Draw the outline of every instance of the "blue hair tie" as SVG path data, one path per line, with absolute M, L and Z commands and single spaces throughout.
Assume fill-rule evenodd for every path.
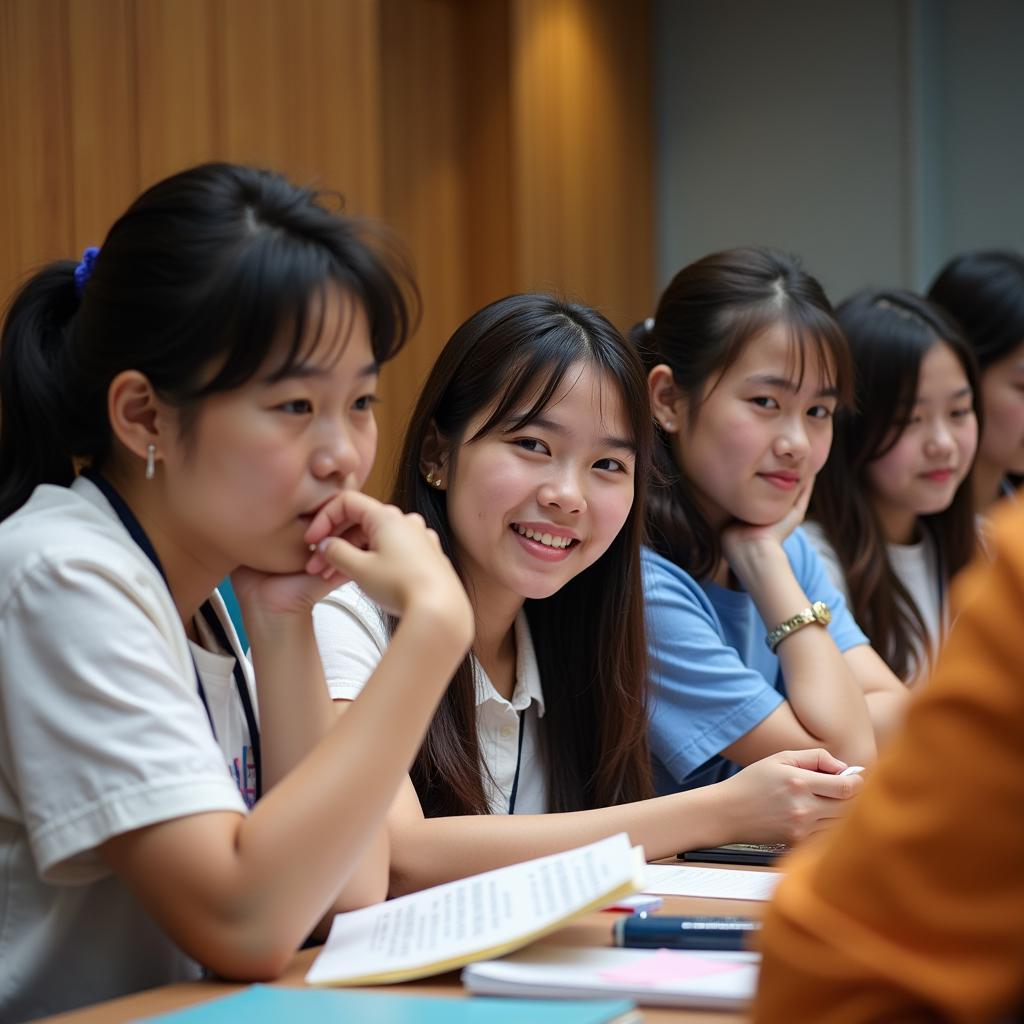
M 92 275 L 95 262 L 100 251 L 99 247 L 89 246 L 84 251 L 81 259 L 74 270 L 74 279 L 77 297 L 81 298 L 85 287 Z

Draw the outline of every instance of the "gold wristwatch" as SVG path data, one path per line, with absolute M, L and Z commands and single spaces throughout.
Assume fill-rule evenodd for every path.
M 821 601 L 815 601 L 812 605 L 804 609 L 789 619 L 785 620 L 769 632 L 765 638 L 765 642 L 770 650 L 774 652 L 782 640 L 794 632 L 812 623 L 816 623 L 827 627 L 831 620 L 831 613 L 827 605 Z

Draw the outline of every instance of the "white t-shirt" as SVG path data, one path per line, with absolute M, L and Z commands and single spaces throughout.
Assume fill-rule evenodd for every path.
M 937 548 L 932 538 L 926 535 L 920 541 L 911 545 L 887 544 L 886 549 L 892 570 L 905 588 L 921 613 L 927 632 L 930 656 L 933 663 L 948 627 L 948 612 L 944 598 L 947 582 L 943 579 Z M 832 582 L 843 594 L 849 604 L 848 586 L 837 554 L 826 539 L 819 523 L 810 521 L 803 524 L 803 530 L 816 549 Z M 922 670 L 927 666 L 928 658 L 922 658 L 920 650 L 914 660 Z
M 520 612 L 515 622 L 516 662 L 515 683 L 511 701 L 500 696 L 475 658 L 473 662 L 476 691 L 476 715 L 480 752 L 491 781 L 485 773 L 485 790 L 490 811 L 495 814 L 507 813 L 518 762 L 520 766 L 514 811 L 518 814 L 546 813 L 549 805 L 539 745 L 538 722 L 544 713 L 544 701 L 535 653 L 525 614 Z M 314 608 L 314 627 L 331 698 L 354 700 L 386 651 L 389 637 L 379 608 L 352 582 L 334 591 Z M 519 758 L 520 721 L 523 729 L 522 754 Z
M 95 848 L 114 835 L 161 821 L 208 811 L 245 812 L 246 806 L 227 766 L 242 762 L 249 737 L 235 692 L 232 656 L 195 650 L 221 749 L 199 698 L 190 646 L 165 583 L 94 485 L 81 477 L 69 488 L 41 485 L 26 505 L 0 525 L 0 965 L 0 1020 L 24 1020 L 173 981 L 196 978 L 201 970 L 159 928 L 97 855 Z M 239 644 L 222 603 L 213 595 L 218 615 L 236 653 Z M 242 658 L 251 693 L 251 673 Z

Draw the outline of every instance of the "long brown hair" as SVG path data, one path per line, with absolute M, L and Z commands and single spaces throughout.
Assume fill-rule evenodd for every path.
M 740 356 L 748 342 L 773 324 L 783 324 L 790 332 L 799 375 L 803 373 L 809 351 L 816 353 L 823 366 L 831 367 L 841 402 L 848 399 L 851 375 L 848 348 L 821 286 L 791 256 L 768 249 L 748 246 L 709 255 L 679 270 L 662 295 L 654 318 L 635 325 L 630 336 L 649 368 L 664 362 L 670 367 L 675 385 L 688 400 L 691 422 L 696 419 L 708 382 L 720 378 Z M 701 512 L 691 484 L 678 468 L 668 435 L 659 431 L 655 446 L 656 477 L 649 496 L 648 528 L 652 547 L 698 580 L 708 577 L 720 563 L 721 549 L 718 533 Z
M 938 306 L 904 290 L 861 292 L 839 306 L 836 314 L 847 336 L 856 370 L 856 405 L 837 412 L 831 456 L 815 482 L 809 514 L 818 521 L 844 572 L 853 616 L 895 674 L 905 679 L 913 675 L 919 651 L 931 660 L 923 614 L 893 570 L 888 557 L 885 536 L 872 503 L 867 473 L 869 464 L 894 448 L 915 401 L 922 358 L 935 344 L 946 343 L 960 361 L 972 390 L 972 404 L 981 429 L 981 407 L 975 356 L 955 322 Z M 973 555 L 976 544 L 971 478 L 968 472 L 945 511 L 919 517 L 920 524 L 936 546 L 944 575 L 950 579 Z
M 581 362 L 595 367 L 619 388 L 636 449 L 634 501 L 626 522 L 606 552 L 552 596 L 524 602 L 546 701 L 540 741 L 552 811 L 579 810 L 643 799 L 653 794 L 647 733 L 647 670 L 639 555 L 644 521 L 644 483 L 650 472 L 652 426 L 643 367 L 632 348 L 603 316 L 591 309 L 546 295 L 526 294 L 497 300 L 469 318 L 446 344 L 423 389 L 405 435 L 392 502 L 406 511 L 418 511 L 437 533 L 447 555 L 459 571 L 455 539 L 448 521 L 445 493 L 427 485 L 420 466 L 424 441 L 434 427 L 449 447 L 448 476 L 458 473 L 457 450 L 505 424 L 510 413 L 527 405 L 514 430 L 542 414 L 569 368 Z M 432 721 L 410 774 L 427 816 L 488 813 L 483 764 L 477 735 L 473 665 L 469 656 L 455 674 Z M 465 437 L 470 421 L 488 407 L 493 410 L 475 436 Z

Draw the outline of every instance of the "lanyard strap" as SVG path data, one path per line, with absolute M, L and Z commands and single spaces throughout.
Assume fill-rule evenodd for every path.
M 514 814 L 520 774 L 525 727 L 524 718 L 525 711 L 520 711 L 518 714 L 519 725 L 518 730 L 518 749 L 516 766 L 509 801 L 508 812 L 509 816 Z
M 211 603 L 208 599 L 200 608 L 200 612 L 220 647 L 234 655 L 233 673 L 237 691 L 247 726 L 253 759 L 255 782 L 255 799 L 258 800 L 262 794 L 261 748 L 258 725 L 248 686 L 241 665 L 242 654 L 235 651 L 224 628 Z M 215 739 L 216 733 L 200 677 L 193 658 L 199 693 L 207 712 Z
M 239 659 L 239 654 L 234 649 L 223 626 L 208 599 L 199 610 L 219 645 L 235 657 L 233 672 L 236 687 L 247 725 L 252 752 L 255 777 L 255 794 L 257 801 L 262 794 L 261 753 L 258 726 L 247 683 Z M 107 480 L 92 470 L 84 470 L 81 475 L 88 479 L 103 493 L 132 539 L 149 559 L 159 573 L 170 593 L 168 581 L 155 549 L 136 517 L 122 497 Z M 217 740 L 216 729 L 198 667 L 193 656 L 193 664 L 198 695 L 206 713 L 213 736 Z M 245 786 L 244 765 L 241 783 Z

